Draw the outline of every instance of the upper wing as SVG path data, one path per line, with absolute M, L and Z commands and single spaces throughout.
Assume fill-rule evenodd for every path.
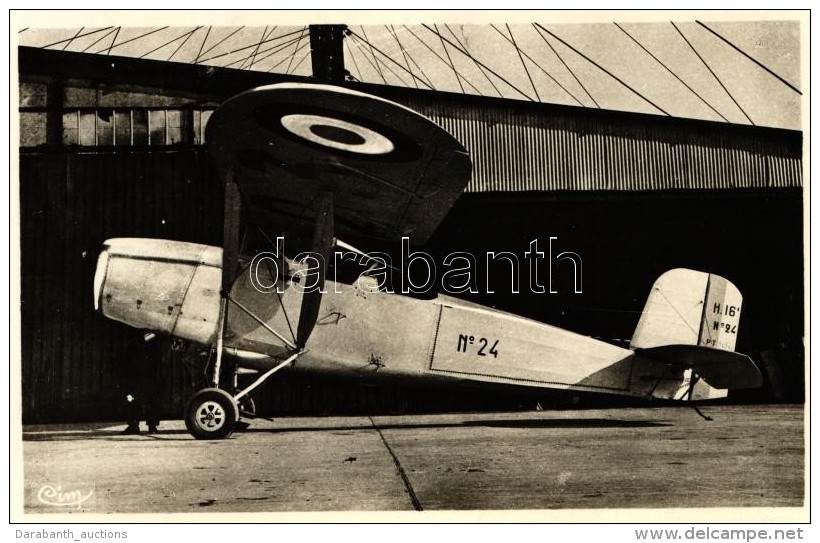
M 313 223 L 315 216 L 314 204 L 322 193 L 333 192 L 337 235 L 386 239 L 408 236 L 412 243 L 423 243 L 427 240 L 463 191 L 470 177 L 471 165 L 468 153 L 458 141 L 432 121 L 401 105 L 373 96 L 333 86 L 293 83 L 273 85 L 250 90 L 228 100 L 214 112 L 207 125 L 206 140 L 222 175 L 232 172 L 241 190 L 250 221 L 276 228 L 295 222 Z

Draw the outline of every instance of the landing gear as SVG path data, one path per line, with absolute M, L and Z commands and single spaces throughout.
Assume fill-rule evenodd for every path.
M 279 301 L 291 332 L 292 341 L 277 331 L 264 319 L 257 315 L 230 293 L 237 278 L 238 260 L 240 245 L 240 216 L 242 200 L 236 178 L 236 173 L 232 165 L 224 172 L 225 190 L 225 219 L 223 232 L 224 244 L 222 256 L 220 302 L 213 352 L 215 356 L 212 373 L 209 377 L 210 388 L 199 391 L 190 400 L 186 408 L 185 421 L 188 430 L 196 439 L 221 439 L 227 437 L 234 431 L 248 427 L 246 422 L 240 420 L 240 416 L 254 418 L 256 409 L 250 394 L 277 372 L 292 364 L 305 352 L 304 347 L 317 321 L 326 269 L 322 267 L 318 275 L 319 287 L 315 293 L 307 292 L 303 295 L 296 333 L 291 327 L 281 297 Z M 272 356 L 268 358 L 272 366 L 245 388 L 238 390 L 238 364 L 231 364 L 229 378 L 221 379 L 223 357 L 230 347 L 225 345 L 229 305 L 234 306 L 270 333 L 285 345 L 287 355 L 284 359 Z M 314 228 L 313 249 L 323 255 L 329 255 L 334 242 L 333 229 L 333 208 L 332 193 L 322 194 Z
M 196 393 L 187 404 L 185 415 L 185 422 L 187 430 L 197 439 L 220 439 L 228 437 L 233 431 L 236 423 L 239 418 L 239 408 L 233 397 L 224 390 L 216 388 L 206 388 Z
M 256 414 L 256 408 L 255 403 L 251 397 L 245 396 L 240 400 L 238 405 L 240 414 L 243 417 L 251 418 L 255 418 Z
M 294 362 L 305 351 L 297 351 L 257 378 L 252 384 L 233 394 L 223 389 L 215 387 L 203 389 L 194 394 L 188 403 L 185 412 L 185 424 L 189 432 L 197 439 L 222 439 L 230 436 L 233 431 L 247 428 L 248 424 L 240 420 L 240 416 L 246 418 L 255 418 L 257 408 L 249 394 L 261 385 L 275 373 Z M 219 374 L 215 371 L 214 382 L 219 382 Z

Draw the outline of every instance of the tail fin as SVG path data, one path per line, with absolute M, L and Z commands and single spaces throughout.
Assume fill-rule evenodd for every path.
M 650 364 L 644 368 L 652 375 L 663 367 L 665 385 L 653 389 L 652 396 L 681 399 L 712 399 L 726 396 L 729 388 L 754 388 L 760 386 L 760 372 L 748 357 L 734 353 L 736 343 L 743 296 L 733 283 L 717 275 L 686 269 L 674 269 L 663 274 L 654 283 L 629 346 Z M 731 355 L 720 351 L 731 351 Z
M 668 345 L 696 345 L 730 351 L 735 349 L 743 296 L 734 284 L 719 275 L 685 269 L 673 269 L 661 275 L 654 284 L 630 343 L 632 349 L 644 349 Z

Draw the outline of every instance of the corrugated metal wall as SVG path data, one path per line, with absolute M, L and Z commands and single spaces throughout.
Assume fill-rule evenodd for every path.
M 132 151 L 127 149 L 94 153 L 71 150 L 24 153 L 20 155 L 21 248 L 22 392 L 24 422 L 95 420 L 123 420 L 124 395 L 132 391 L 129 381 L 134 375 L 126 366 L 134 360 L 133 347 L 139 331 L 96 314 L 93 309 L 93 277 L 97 256 L 104 240 L 113 237 L 154 237 L 220 245 L 222 241 L 223 187 L 204 147 Z M 256 400 L 261 410 L 270 413 L 308 413 L 365 410 L 394 410 L 402 398 L 401 392 L 391 389 L 363 389 L 357 384 L 333 383 L 314 376 L 292 376 L 272 382 Z M 174 352 L 170 340 L 164 337 L 160 395 L 164 417 L 179 418 L 195 377 L 188 364 L 199 358 L 199 347 Z
M 221 237 L 221 224 L 213 219 L 222 215 L 220 199 L 213 196 L 221 190 L 204 153 L 192 151 L 153 153 L 84 154 L 59 152 L 20 155 L 22 303 L 23 414 L 34 419 L 49 418 L 58 420 L 100 414 L 102 405 L 116 411 L 124 381 L 121 364 L 133 355 L 127 351 L 135 331 L 103 319 L 90 310 L 94 266 L 102 242 L 109 237 L 124 236 L 168 237 L 191 240 Z M 180 400 L 181 366 L 167 364 L 165 396 L 177 404 Z
M 500 105 L 486 108 L 460 107 L 423 100 L 406 100 L 402 103 L 432 119 L 462 142 L 470 152 L 474 165 L 473 176 L 467 192 L 561 190 L 637 191 L 671 189 L 710 189 L 796 187 L 802 186 L 801 150 L 780 140 L 766 141 L 760 137 L 732 134 L 715 122 L 709 129 L 705 123 L 699 130 L 673 129 L 663 123 L 653 123 L 645 118 L 622 122 L 596 120 L 588 116 L 552 115 Z

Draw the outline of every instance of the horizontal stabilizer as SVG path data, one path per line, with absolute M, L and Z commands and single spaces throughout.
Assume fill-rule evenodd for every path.
M 762 374 L 751 358 L 746 355 L 730 351 L 695 345 L 667 345 L 663 346 L 635 350 L 643 357 L 666 363 L 671 371 L 690 369 L 712 387 L 719 389 L 746 389 L 757 388 L 762 385 Z

